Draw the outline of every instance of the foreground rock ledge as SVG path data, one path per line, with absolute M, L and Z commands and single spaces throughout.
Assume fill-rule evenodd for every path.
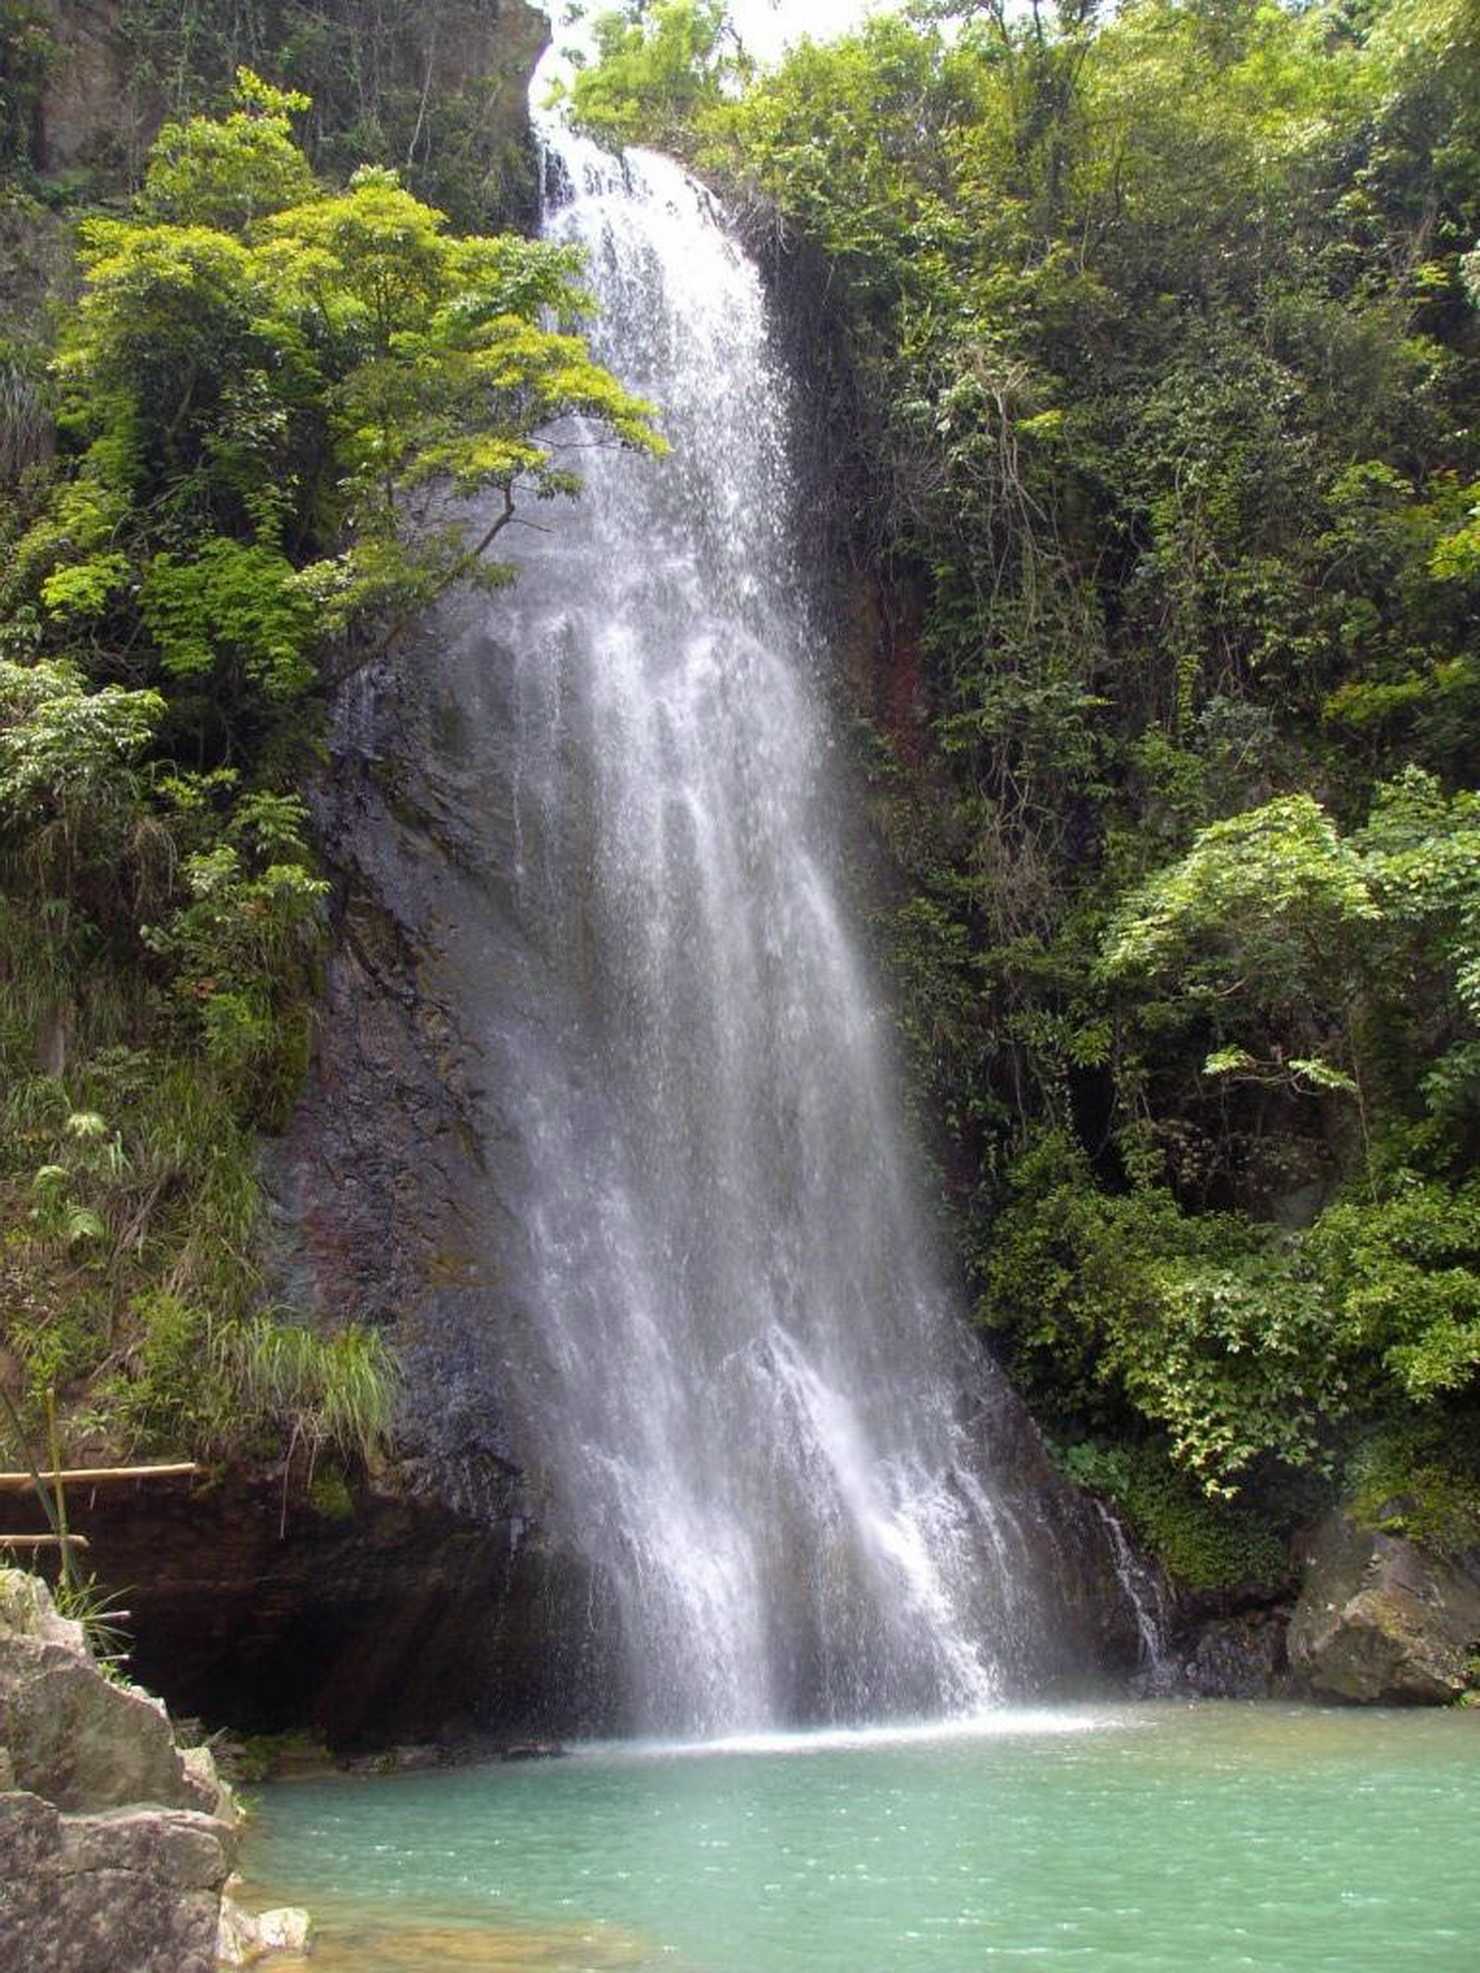
M 231 1964 L 247 1964 L 275 1944 L 303 1947 L 308 1924 L 301 1913 L 271 1915 L 295 1921 L 270 1936 L 224 1898 L 235 1860 L 238 1818 L 207 1749 L 178 1750 L 165 1710 L 146 1693 L 107 1680 L 87 1649 L 81 1626 L 59 1617 L 45 1584 L 22 1571 L 0 1569 L 0 1905 L 0 1973 L 215 1973 L 223 1947 Z
M 32 1792 L 0 1794 L 0 1973 L 215 1973 L 222 1888 L 231 1869 L 233 1834 L 228 1825 L 197 1811 L 142 1807 L 68 1816 Z
M 31 1791 L 62 1811 L 96 1810 L 140 1802 L 213 1814 L 221 1787 L 212 1770 L 196 1773 L 178 1751 L 164 1706 L 144 1691 L 105 1679 L 88 1651 L 81 1625 L 58 1616 L 44 1582 L 19 1570 L 0 1570 L 0 1729 L 13 1772 L 13 1788 Z

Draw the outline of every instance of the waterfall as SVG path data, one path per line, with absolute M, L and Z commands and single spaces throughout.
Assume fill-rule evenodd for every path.
M 1138 1667 L 1140 1689 L 1152 1692 L 1165 1691 L 1169 1686 L 1173 1672 L 1167 1649 L 1171 1626 L 1171 1614 L 1166 1588 L 1160 1572 L 1135 1552 L 1117 1516 L 1100 1500 L 1093 1502 L 1109 1543 L 1118 1580 L 1128 1606 L 1134 1614 L 1139 1640 Z
M 1024 1658 L 1034 1623 L 1026 1545 L 1016 1518 L 997 1500 L 980 1440 L 991 1389 L 933 1264 L 880 1003 L 839 898 L 839 785 L 816 685 L 822 643 L 799 566 L 806 532 L 789 463 L 788 392 L 760 280 L 709 197 L 668 160 L 634 151 L 620 164 L 564 133 L 556 135 L 566 195 L 546 231 L 584 246 L 601 311 L 595 352 L 659 409 L 673 453 L 660 461 L 604 449 L 577 426 L 559 432 L 586 477 L 582 500 L 519 532 L 517 585 L 488 606 L 508 674 L 490 682 L 486 762 L 512 868 L 504 874 L 513 939 L 487 942 L 481 1045 L 509 1121 L 496 1148 L 513 1236 L 500 1269 L 510 1317 L 501 1376 L 521 1463 L 537 1472 L 549 1523 L 584 1553 L 625 1671 L 624 1724 L 708 1734 L 811 1719 L 848 1721 L 982 1708 Z

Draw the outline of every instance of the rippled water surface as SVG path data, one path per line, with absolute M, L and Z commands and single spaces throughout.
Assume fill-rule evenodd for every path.
M 267 1790 L 247 1860 L 257 1901 L 307 1903 L 320 1922 L 317 1973 L 424 1973 L 457 1968 L 550 1973 L 619 1968 L 687 1973 L 958 1973 L 1033 1968 L 1170 1973 L 1249 1968 L 1268 1973 L 1480 1967 L 1480 1713 L 1366 1713 L 1205 1704 L 998 1713 L 971 1727 L 759 1737 L 703 1749 L 629 1745 L 583 1750 L 562 1761 L 385 1778 L 289 1783 Z

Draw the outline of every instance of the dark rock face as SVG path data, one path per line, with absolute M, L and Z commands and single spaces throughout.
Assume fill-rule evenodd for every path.
M 513 859 L 509 825 L 457 743 L 460 729 L 495 698 L 508 666 L 492 640 L 438 661 L 435 685 L 420 675 L 416 662 L 357 681 L 342 716 L 332 777 L 320 795 L 318 829 L 336 867 L 341 908 L 308 1087 L 285 1139 L 269 1151 L 267 1174 L 283 1236 L 277 1251 L 286 1289 L 314 1307 L 393 1327 L 396 1348 L 408 1367 L 409 1436 L 436 1466 L 438 1489 L 474 1517 L 508 1510 L 511 1448 L 495 1356 L 479 1343 L 511 1316 L 497 1261 L 523 1239 L 498 1169 L 500 1095 L 487 1040 L 470 1018 L 514 943 L 505 900 Z
M 978 1428 L 990 1448 L 997 1506 L 1023 1530 L 1035 1555 L 1042 1560 L 1040 1588 L 1042 1599 L 1029 1690 L 1081 1681 L 1088 1674 L 1128 1679 L 1137 1670 L 1144 1646 L 1133 1586 L 1126 1581 L 1105 1517 L 1090 1498 L 1068 1483 L 1050 1461 L 1043 1440 L 1027 1408 L 1005 1382 L 996 1382 L 978 1420 Z
M 1286 1611 L 1279 1609 L 1264 1609 L 1215 1619 L 1202 1626 L 1181 1668 L 1180 1686 L 1200 1697 L 1238 1699 L 1288 1697 L 1293 1689 L 1286 1652 Z
M 1317 1526 L 1301 1545 L 1305 1582 L 1289 1628 L 1288 1647 L 1292 1671 L 1318 1696 L 1374 1703 L 1447 1703 L 1473 1683 L 1470 1662 L 1480 1646 L 1480 1570 L 1431 1557 L 1408 1542 L 1360 1528 L 1339 1511 Z
M 575 1559 L 552 1551 L 515 1512 L 517 1480 L 504 1477 L 505 1498 L 477 1520 L 452 1508 L 424 1470 L 406 1467 L 393 1476 L 400 1491 L 361 1489 L 344 1519 L 315 1512 L 298 1474 L 290 1485 L 285 1518 L 281 1477 L 264 1476 L 200 1493 L 155 1491 L 133 1502 L 99 1497 L 87 1520 L 94 1564 L 128 1594 L 131 1673 L 167 1695 L 176 1712 L 258 1733 L 312 1726 L 336 1748 L 380 1745 L 489 1721 L 536 1733 L 555 1720 L 594 1730 L 610 1676 L 582 1618 L 591 1590 Z M 587 1712 L 571 1711 L 580 1693 L 588 1694 Z
M 43 89 L 38 118 L 37 162 L 46 172 L 89 166 L 105 155 L 119 162 L 135 160 L 141 154 L 161 116 L 161 108 L 133 86 L 119 0 L 50 0 L 47 10 L 57 52 Z

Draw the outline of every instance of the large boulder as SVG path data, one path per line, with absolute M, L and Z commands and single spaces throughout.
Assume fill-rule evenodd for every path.
M 1447 1703 L 1474 1683 L 1473 1661 L 1480 1648 L 1480 1581 L 1465 1565 L 1445 1562 L 1407 1541 L 1362 1528 L 1345 1513 L 1332 1513 L 1303 1542 L 1304 1584 L 1287 1633 L 1290 1670 L 1316 1695 L 1369 1703 Z
M 232 1834 L 226 1826 L 196 1811 L 143 1808 L 67 1816 L 32 1792 L 0 1794 L 0 1973 L 215 1973 L 221 1889 L 232 1867 Z
M 105 1679 L 86 1648 L 80 1626 L 59 1617 L 43 1582 L 22 1571 L 0 1570 L 0 1716 L 16 1788 L 30 1791 L 63 1810 L 99 1809 L 146 1801 L 164 1807 L 210 1811 L 215 1805 L 213 1793 L 182 1763 L 164 1707 L 140 1689 Z
M 0 1878 L 0 1973 L 215 1973 L 222 1894 L 235 1858 L 234 1808 L 206 1749 L 181 1757 L 164 1709 L 144 1692 L 112 1682 L 91 1657 L 80 1625 L 59 1617 L 45 1584 L 22 1572 L 0 1569 Z

